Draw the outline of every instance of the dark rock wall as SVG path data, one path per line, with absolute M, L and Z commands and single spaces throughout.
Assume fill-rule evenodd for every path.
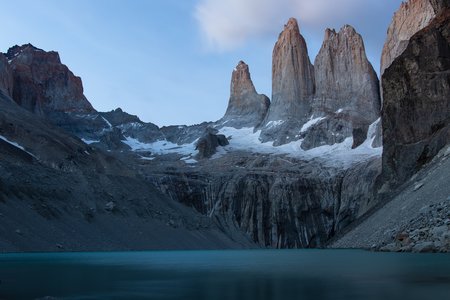
M 220 219 L 239 228 L 261 246 L 276 248 L 322 247 L 329 238 L 366 212 L 377 202 L 373 198 L 375 177 L 380 173 L 380 159 L 372 159 L 345 171 L 320 167 L 314 164 L 301 163 L 294 168 L 279 167 L 274 171 L 270 171 L 266 164 L 275 165 L 283 162 L 271 157 L 268 162 L 261 158 L 244 162 L 261 167 L 252 170 L 247 166 L 244 171 L 237 169 L 224 171 L 208 172 L 204 170 L 199 172 L 177 172 L 149 176 L 150 180 L 171 198 L 195 209 L 203 214 Z
M 392 64 L 385 72 L 383 76 L 383 83 L 384 105 L 382 113 L 383 139 L 384 143 L 383 160 L 383 179 L 393 185 L 401 184 L 435 156 L 441 148 L 450 142 L 450 28 L 449 24 L 450 16 L 449 9 L 443 12 L 427 27 L 412 37 L 406 49 Z

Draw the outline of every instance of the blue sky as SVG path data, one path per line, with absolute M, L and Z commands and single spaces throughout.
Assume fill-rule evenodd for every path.
M 183 124 L 192 124 L 219 119 L 225 112 L 228 100 L 231 72 L 240 59 L 249 64 L 252 78 L 258 92 L 271 96 L 271 58 L 273 45 L 288 18 L 292 16 L 297 18 L 308 45 L 310 57 L 313 62 L 322 42 L 325 28 L 339 28 L 348 23 L 364 36 L 368 58 L 378 72 L 380 56 L 388 24 L 402 0 L 227 0 L 39 0 L 22 0 L 18 1 L 2 1 L 2 27 L 0 37 L 0 51 L 5 52 L 12 45 L 30 43 L 47 51 L 54 50 L 59 52 L 62 60 L 76 75 L 82 78 L 86 96 L 98 111 L 107 111 L 120 107 L 129 113 L 138 115 L 141 119 L 158 125 Z

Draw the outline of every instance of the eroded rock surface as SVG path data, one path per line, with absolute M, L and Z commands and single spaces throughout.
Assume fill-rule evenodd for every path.
M 83 94 L 83 86 L 80 78 L 75 76 L 66 66 L 62 64 L 58 53 L 53 51 L 47 52 L 28 44 L 21 46 L 15 46 L 9 49 L 6 55 L 11 62 L 10 65 L 13 73 L 14 87 L 12 95 L 13 99 L 22 107 L 32 112 L 40 115 L 44 115 L 49 112 L 77 112 L 86 113 L 95 111 L 92 106 Z
M 380 74 L 383 75 L 385 71 L 392 63 L 407 47 L 409 39 L 416 33 L 423 28 L 427 26 L 436 15 L 435 10 L 439 10 L 442 4 L 440 0 L 433 1 L 427 0 L 409 0 L 408 2 L 403 2 L 395 14 L 388 29 L 387 36 L 382 53 L 380 69 Z
M 229 104 L 224 117 L 217 122 L 224 126 L 231 126 L 236 128 L 249 127 L 256 127 L 262 122 L 266 115 L 270 105 L 270 101 L 267 96 L 263 95 L 257 93 L 250 76 L 249 67 L 241 60 L 232 73 Z
M 282 144 L 286 142 L 285 137 L 290 135 L 290 140 L 295 139 L 296 132 L 308 119 L 311 112 L 311 103 L 315 88 L 314 83 L 314 68 L 310 61 L 305 40 L 301 35 L 298 24 L 296 19 L 290 18 L 273 49 L 272 68 L 272 101 L 267 115 L 261 127 L 262 131 L 261 138 L 264 141 L 272 140 L 277 144 Z M 285 122 L 284 130 L 272 125 L 281 121 Z M 291 132 L 286 132 L 287 126 L 293 131 Z
M 382 118 L 384 149 L 383 154 L 383 169 L 384 179 L 392 185 L 401 184 L 435 156 L 444 146 L 450 142 L 450 78 L 450 11 L 447 9 L 426 28 L 412 37 L 406 49 L 392 64 L 385 72 L 383 76 L 383 85 L 384 103 Z

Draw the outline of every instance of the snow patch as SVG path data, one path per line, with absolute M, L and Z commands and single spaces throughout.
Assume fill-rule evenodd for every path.
M 190 156 L 186 156 L 188 157 L 184 157 L 179 160 L 181 160 L 185 162 L 187 164 L 194 164 L 198 162 L 198 161 L 194 159 Z
M 277 127 L 283 124 L 286 121 L 280 120 L 276 121 L 271 121 L 267 123 L 265 127 L 269 129 L 272 128 Z
M 341 107 L 340 109 L 339 109 L 334 113 L 338 114 L 344 111 L 343 110 Z
M 144 143 L 134 138 L 128 137 L 125 136 L 126 140 L 122 142 L 129 146 L 132 150 L 137 152 L 142 151 L 149 151 L 156 155 L 173 154 L 190 155 L 195 156 L 198 152 L 198 150 L 195 150 L 195 145 L 197 140 L 189 144 L 184 144 L 180 145 L 170 142 L 166 140 L 161 140 L 151 143 Z
M 303 125 L 300 131 L 302 133 L 307 131 L 308 129 L 322 120 L 326 118 L 324 117 L 319 117 L 317 118 L 312 118 L 307 122 Z
M 17 143 L 9 140 L 5 137 L 1 135 L 0 134 L 0 139 L 17 148 L 25 152 L 33 157 L 37 159 L 37 157 L 33 154 L 25 149 L 24 147 Z
M 109 127 L 110 128 L 114 127 L 112 125 L 105 117 L 101 116 L 101 117 Z
M 83 138 L 81 139 L 85 144 L 89 145 L 94 143 L 98 143 L 101 141 L 97 140 L 88 140 Z
M 382 152 L 382 148 L 372 148 L 371 143 L 367 141 L 357 148 L 352 150 L 353 140 L 352 136 L 346 139 L 341 143 L 332 145 L 326 145 L 308 150 L 303 150 L 301 147 L 303 140 L 298 140 L 279 146 L 273 146 L 273 142 L 266 142 L 264 143 L 259 140 L 260 131 L 254 132 L 254 128 L 246 128 L 238 129 L 231 127 L 223 127 L 218 133 L 223 134 L 229 138 L 229 145 L 219 148 L 218 151 L 212 158 L 213 159 L 220 157 L 229 152 L 238 150 L 249 151 L 256 153 L 286 155 L 293 158 L 310 159 L 318 158 L 323 160 L 334 166 L 338 165 L 344 168 L 350 167 L 355 162 L 376 156 L 380 156 Z
M 151 161 L 155 159 L 155 157 L 148 157 L 140 156 L 140 159 L 144 160 L 148 160 Z

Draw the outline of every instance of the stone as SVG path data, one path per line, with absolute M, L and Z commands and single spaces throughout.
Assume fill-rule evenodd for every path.
M 366 125 L 366 134 L 368 125 L 372 124 L 380 116 L 380 104 L 379 85 L 378 78 L 371 64 L 368 60 L 365 51 L 364 43 L 362 38 L 351 25 L 346 25 L 337 32 L 329 28 L 325 32 L 325 37 L 321 48 L 314 62 L 316 92 L 314 97 L 313 108 L 315 116 L 328 115 L 333 115 L 338 112 L 348 114 L 354 128 L 357 128 L 360 123 Z
M 196 144 L 196 150 L 198 150 L 197 158 L 204 159 L 209 158 L 216 153 L 217 147 L 221 146 L 225 146 L 229 144 L 228 140 L 225 136 L 221 134 L 216 134 L 218 133 L 217 129 L 212 128 L 208 127 L 203 134 L 199 139 Z
M 115 210 L 116 208 L 116 204 L 112 201 L 111 201 L 105 204 L 105 210 L 111 212 Z
M 13 86 L 13 78 L 12 71 L 10 67 L 7 59 L 4 54 L 0 53 L 0 92 L 2 92 L 6 95 L 10 97 L 12 96 Z
M 413 246 L 412 251 L 412 252 L 423 253 L 435 252 L 435 247 L 433 242 L 420 242 Z
M 230 97 L 227 110 L 224 116 L 218 123 L 224 126 L 229 126 L 237 128 L 248 127 L 257 127 L 262 122 L 266 115 L 270 105 L 270 101 L 267 96 L 257 93 L 250 76 L 249 67 L 241 60 L 232 73 L 230 92 Z
M 387 32 L 387 37 L 382 52 L 380 69 L 380 74 L 383 75 L 385 71 L 392 63 L 407 47 L 409 39 L 416 33 L 428 25 L 435 16 L 435 9 L 431 3 L 429 3 L 434 1 L 426 0 L 410 0 L 402 3 L 400 7 L 394 15 Z M 438 9 L 439 4 L 435 3 L 435 7 Z
M 450 141 L 450 71 L 450 10 L 447 9 L 427 27 L 412 37 L 406 49 L 383 74 L 383 90 L 384 100 L 382 114 L 383 138 L 384 142 L 382 160 L 383 158 L 383 180 L 392 186 L 396 186 L 404 182 L 438 154 Z
M 45 115 L 52 112 L 70 112 L 85 113 L 96 112 L 83 93 L 83 88 L 81 79 L 73 74 L 66 66 L 62 64 L 58 53 L 53 51 L 47 52 L 37 48 L 30 44 L 20 46 L 15 46 L 9 49 L 6 55 L 11 62 L 10 64 L 13 74 L 13 90 L 12 97 L 19 105 L 28 110 L 39 115 Z
M 279 134 L 283 137 L 290 136 L 290 141 L 294 140 L 295 134 L 283 132 L 286 127 L 290 128 L 295 127 L 297 132 L 308 119 L 311 112 L 311 102 L 315 91 L 314 76 L 314 68 L 309 59 L 306 42 L 302 36 L 296 19 L 291 18 L 285 26 L 278 39 L 273 50 L 272 65 L 272 99 L 270 107 L 266 117 L 261 127 L 261 137 L 262 141 L 271 140 L 277 142 L 274 144 L 281 144 Z M 279 122 L 284 121 L 285 126 L 279 128 L 271 126 L 272 122 Z

